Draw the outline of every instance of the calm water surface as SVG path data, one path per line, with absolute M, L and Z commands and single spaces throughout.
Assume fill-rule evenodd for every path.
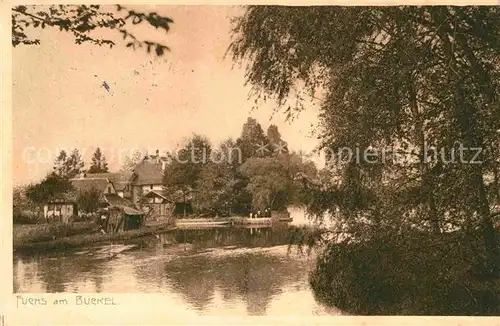
M 14 291 L 19 293 L 28 292 L 32 293 L 81 292 L 134 293 L 158 293 L 167 294 L 169 308 L 193 312 L 200 315 L 219 315 L 224 314 L 247 315 L 280 315 L 284 314 L 317 315 L 339 314 L 339 310 L 325 307 L 315 301 L 308 283 L 308 273 L 314 265 L 314 257 L 288 251 L 289 231 L 285 225 L 272 228 L 222 228 L 179 230 L 173 233 L 159 235 L 144 239 L 135 244 L 116 244 L 70 251 L 14 257 Z

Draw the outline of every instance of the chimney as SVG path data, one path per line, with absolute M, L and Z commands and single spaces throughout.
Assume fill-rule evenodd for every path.
M 156 153 L 156 163 L 159 163 L 160 161 L 159 151 L 157 148 Z

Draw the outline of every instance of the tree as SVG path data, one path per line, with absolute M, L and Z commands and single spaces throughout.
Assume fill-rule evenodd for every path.
M 13 189 L 13 217 L 14 223 L 22 223 L 29 222 L 31 223 L 39 217 L 37 215 L 40 211 L 36 204 L 28 198 L 26 194 L 28 186 L 23 185 L 21 186 L 15 186 Z
M 241 135 L 236 141 L 237 148 L 241 149 L 242 157 L 242 163 L 246 161 L 250 157 L 263 157 L 271 155 L 272 150 L 269 145 L 269 142 L 264 133 L 260 124 L 254 118 L 248 117 L 246 122 L 243 125 Z
M 88 171 L 86 172 L 91 173 L 104 173 L 109 172 L 108 168 L 108 164 L 105 157 L 102 153 L 100 148 L 98 147 L 94 153 L 92 159 L 92 163 Z
M 296 199 L 300 197 L 301 184 L 294 182 L 297 175 L 304 175 L 310 178 L 315 178 L 317 173 L 314 163 L 309 161 L 304 162 L 301 157 L 294 153 L 289 154 L 281 154 L 277 156 L 262 158 L 250 158 L 240 167 L 240 171 L 248 180 L 247 189 L 252 196 L 252 206 L 254 210 L 259 210 L 263 211 L 268 208 L 272 210 L 284 210 L 290 204 L 296 202 Z
M 68 178 L 72 178 L 78 175 L 79 174 L 84 172 L 84 168 L 85 164 L 81 155 L 79 151 L 75 148 L 67 160 L 65 166 L 66 173 Z
M 116 44 L 112 39 L 102 38 L 96 38 L 94 32 L 100 30 L 111 30 L 121 34 L 124 40 L 128 40 L 127 47 L 134 48 L 145 48 L 148 53 L 154 50 L 157 56 L 162 56 L 169 48 L 162 44 L 148 40 L 140 40 L 129 31 L 130 25 L 138 25 L 145 22 L 156 29 L 161 29 L 168 32 L 173 21 L 171 18 L 162 16 L 154 12 L 146 13 L 126 8 L 120 5 L 114 7 L 95 5 L 60 5 L 40 6 L 36 5 L 28 6 L 21 5 L 12 7 L 12 43 L 14 47 L 21 44 L 28 45 L 38 45 L 41 41 L 28 35 L 31 29 L 51 27 L 73 34 L 76 44 L 89 43 L 100 46 L 104 45 L 112 47 Z
M 232 213 L 245 215 L 249 213 L 251 205 L 252 199 L 246 188 L 247 184 L 247 179 L 242 175 L 238 169 L 243 162 L 243 152 L 236 142 L 231 139 L 227 139 L 220 144 L 218 149 L 213 152 L 213 156 L 216 161 L 228 175 L 225 180 L 229 181 L 225 192 L 220 195 L 219 202 L 229 203 L 228 204 Z M 220 159 L 221 156 L 223 160 Z
M 56 174 L 62 177 L 62 176 L 66 176 L 68 174 L 67 167 L 68 156 L 66 152 L 67 151 L 61 150 L 55 160 L 53 169 Z
M 131 155 L 125 157 L 124 161 L 120 169 L 120 171 L 125 172 L 132 172 L 138 164 L 142 161 L 143 157 L 143 154 L 139 151 L 137 150 L 133 152 L 132 151 Z
M 83 172 L 84 166 L 85 165 L 81 155 L 78 150 L 79 149 L 74 149 L 69 156 L 64 150 L 61 150 L 55 160 L 53 169 L 55 174 L 61 177 L 66 178 L 72 178 L 79 174 Z
M 443 231 L 451 229 L 469 233 L 479 227 L 485 250 L 484 274 L 499 275 L 500 258 L 484 179 L 494 168 L 499 145 L 497 132 L 500 128 L 500 114 L 498 98 L 500 68 L 499 7 L 465 7 L 317 7 L 303 8 L 250 6 L 234 25 L 234 40 L 230 48 L 236 61 L 247 62 L 247 78 L 258 98 L 275 98 L 279 106 L 288 114 L 295 110 L 286 104 L 294 95 L 297 99 L 296 110 L 304 109 L 304 99 L 316 96 L 322 90 L 320 137 L 323 148 L 334 162 L 329 165 L 339 179 L 328 185 L 310 183 L 310 213 L 320 217 L 327 213 L 337 220 L 338 234 L 350 234 L 355 241 L 383 238 L 383 234 L 395 235 L 417 229 L 432 232 L 439 240 Z M 364 153 L 382 148 L 385 159 L 379 151 L 370 157 L 376 164 L 360 162 L 340 150 L 347 149 Z M 458 163 L 450 164 L 450 157 L 460 149 L 481 148 L 480 158 L 471 164 L 472 151 L 466 152 Z M 441 157 L 429 159 L 434 149 L 443 149 L 448 162 Z M 481 255 L 474 255 L 474 259 L 481 260 Z
M 26 190 L 26 194 L 27 198 L 37 204 L 44 204 L 51 200 L 58 199 L 58 197 L 64 194 L 74 190 L 74 188 L 69 180 L 54 173 L 51 173 L 44 178 L 40 183 L 36 184 L 29 185 Z
M 76 200 L 77 206 L 78 204 L 78 209 L 86 213 L 96 213 L 99 208 L 99 201 L 101 197 L 102 192 L 95 188 L 91 188 L 91 189 L 78 192 Z
M 231 184 L 234 177 L 229 165 L 212 163 L 214 162 L 210 162 L 203 166 L 200 172 L 198 180 L 196 180 L 195 187 L 197 194 L 197 200 L 198 208 L 203 211 L 210 211 L 221 214 L 229 213 L 233 204 Z
M 271 147 L 271 150 L 275 153 L 280 153 L 278 154 L 287 153 L 288 151 L 288 146 L 286 142 L 282 140 L 281 135 L 278 130 L 277 126 L 273 124 L 272 124 L 268 127 L 267 132 L 267 138 Z
M 168 191 L 169 191 L 173 194 L 181 192 L 185 202 L 188 194 L 196 188 L 196 184 L 199 179 L 200 174 L 204 166 L 209 162 L 211 153 L 211 145 L 209 140 L 205 136 L 194 134 L 181 145 L 175 152 L 176 153 L 170 155 L 170 163 L 166 165 L 164 173 L 164 183 Z
M 220 164 L 227 165 L 231 166 L 234 171 L 243 161 L 243 154 L 241 150 L 236 143 L 232 138 L 228 138 L 220 143 L 217 149 L 213 151 L 211 155 L 213 160 L 214 161 Z

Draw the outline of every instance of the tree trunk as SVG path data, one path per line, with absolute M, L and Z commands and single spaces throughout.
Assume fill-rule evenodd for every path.
M 441 232 L 439 224 L 439 219 L 435 201 L 430 191 L 432 186 L 432 184 L 429 179 L 426 158 L 427 155 L 426 150 L 426 145 L 425 132 L 423 122 L 424 118 L 421 111 L 418 106 L 416 90 L 411 79 L 409 80 L 410 88 L 409 92 L 411 109 L 415 119 L 416 119 L 416 135 L 420 149 L 419 162 L 419 166 L 421 177 L 421 194 L 423 201 L 427 207 L 429 212 L 429 220 L 432 232 L 439 235 Z
M 498 275 L 500 270 L 500 256 L 495 231 L 490 213 L 490 209 L 481 169 L 482 168 L 478 167 L 474 176 L 478 188 L 480 204 L 480 210 L 483 238 L 487 253 L 487 272 L 492 273 L 492 275 Z
M 183 214 L 185 218 L 187 214 L 186 211 L 186 195 L 184 191 L 183 193 Z
M 493 184 L 494 192 L 495 204 L 498 205 L 500 205 L 500 178 L 499 173 L 500 175 L 499 167 L 496 166 L 494 170 L 494 186 Z

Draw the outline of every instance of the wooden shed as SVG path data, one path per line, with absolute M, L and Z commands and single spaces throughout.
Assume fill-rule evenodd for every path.
M 141 198 L 140 203 L 141 207 L 145 214 L 145 219 L 149 221 L 164 221 L 169 220 L 172 216 L 172 212 L 174 204 L 172 202 L 167 196 L 164 191 L 152 190 Z
M 133 208 L 120 205 L 115 206 L 109 206 L 103 214 L 107 217 L 102 226 L 106 233 L 115 233 L 139 228 L 143 222 L 143 212 Z

